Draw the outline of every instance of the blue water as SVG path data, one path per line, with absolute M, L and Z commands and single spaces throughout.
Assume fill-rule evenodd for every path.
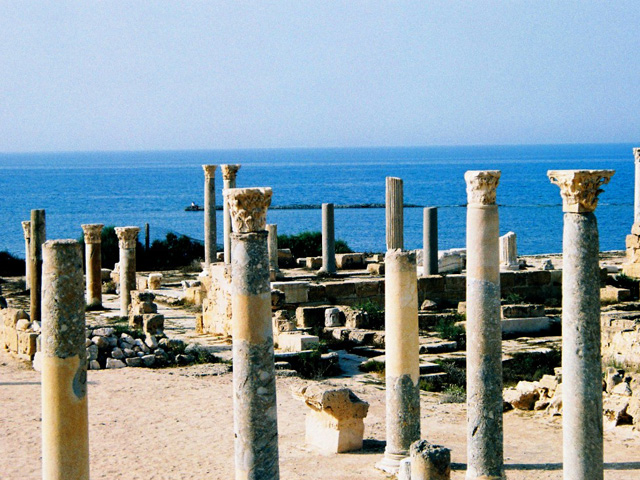
M 427 147 L 420 148 L 316 149 L 155 152 L 114 152 L 23 154 L 0 154 L 0 249 L 24 257 L 24 242 L 20 221 L 29 219 L 30 209 L 45 208 L 47 220 L 47 238 L 80 238 L 82 223 L 101 223 L 118 226 L 150 224 L 152 238 L 163 238 L 169 230 L 203 240 L 203 212 L 184 212 L 184 207 L 192 202 L 203 204 L 203 164 L 242 163 L 237 180 L 238 187 L 269 186 L 274 189 L 273 205 L 319 204 L 330 201 L 338 205 L 374 203 L 384 204 L 386 175 L 404 179 L 405 203 L 439 207 L 439 249 L 463 247 L 465 243 L 465 184 L 463 175 L 466 170 L 497 169 L 503 171 L 497 196 L 500 207 L 501 235 L 511 230 L 517 233 L 519 254 L 560 252 L 562 248 L 562 216 L 559 189 L 546 178 L 548 169 L 603 168 L 617 170 L 612 181 L 605 187 L 596 213 L 599 222 L 601 250 L 624 249 L 624 240 L 633 222 L 633 201 L 634 165 L 631 144 L 595 145 Z M 357 251 L 383 251 L 385 243 L 384 208 L 369 209 L 335 209 L 336 235 Z M 321 230 L 321 211 L 317 210 L 270 210 L 267 221 L 278 224 L 278 232 L 290 234 L 306 230 Z M 405 249 L 421 248 L 422 239 L 422 208 L 406 208 L 405 213 Z M 219 169 L 216 173 L 217 202 L 221 202 L 222 177 Z M 222 242 L 222 214 L 218 212 L 218 243 Z

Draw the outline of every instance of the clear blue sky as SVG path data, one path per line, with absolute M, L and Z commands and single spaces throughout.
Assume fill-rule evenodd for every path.
M 484 144 L 637 142 L 640 123 L 640 1 L 608 1 L 340 1 L 63 1 L 0 0 L 0 151 L 121 150 L 445 145 Z

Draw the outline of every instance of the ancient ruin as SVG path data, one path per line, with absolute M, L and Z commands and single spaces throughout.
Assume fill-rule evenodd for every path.
M 231 235 L 232 229 L 228 203 L 223 198 L 223 232 L 224 238 L 223 242 L 224 254 L 224 263 L 228 265 L 231 263 Z M 236 188 L 236 179 L 238 170 L 242 167 L 238 164 L 223 164 L 220 166 L 223 178 L 223 192 L 227 189 Z
M 320 270 L 320 273 L 328 275 L 334 275 L 336 272 L 335 247 L 334 205 L 331 203 L 322 203 L 322 266 Z
M 204 186 L 204 221 L 205 243 L 205 256 L 204 261 L 207 268 L 216 261 L 217 243 L 217 237 L 215 191 L 215 171 L 218 165 L 202 165 L 205 177 Z
M 30 266 L 30 247 L 31 229 L 31 225 L 30 221 L 22 221 L 21 224 L 23 229 L 23 233 L 25 242 L 25 283 L 28 287 L 30 284 L 30 278 L 29 274 Z
M 423 267 L 422 274 L 425 276 L 438 274 L 438 218 L 437 213 L 438 211 L 436 207 L 426 207 L 423 211 Z
M 102 282 L 101 241 L 101 232 L 104 224 L 86 224 L 81 226 L 84 234 L 85 248 L 86 276 L 86 300 L 88 308 L 98 308 L 102 307 Z
M 45 210 L 32 210 L 30 224 L 31 229 L 30 240 L 30 253 L 28 259 L 29 263 L 30 293 L 30 314 L 32 321 L 41 321 L 41 315 L 42 274 L 42 245 L 46 239 Z
M 394 249 L 402 249 L 404 246 L 403 233 L 404 235 L 404 208 L 403 183 L 402 179 L 394 177 L 386 177 L 386 244 L 387 250 Z
M 131 291 L 136 289 L 136 256 L 137 238 L 139 231 L 139 227 L 130 226 L 128 227 L 116 227 L 115 231 L 119 241 L 119 263 L 120 271 L 119 275 L 120 285 L 120 313 L 123 317 L 128 316 L 128 312 L 131 301 Z

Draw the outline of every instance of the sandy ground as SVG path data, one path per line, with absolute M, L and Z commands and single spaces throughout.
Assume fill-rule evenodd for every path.
M 217 367 L 209 365 L 191 367 L 157 370 L 132 368 L 89 372 L 89 404 L 91 467 L 92 479 L 233 479 L 232 374 L 211 375 Z M 364 451 L 349 454 L 322 455 L 306 447 L 304 441 L 304 416 L 306 407 L 291 394 L 291 387 L 304 381 L 297 378 L 278 378 L 278 402 L 281 479 L 379 479 L 390 478 L 373 467 L 381 457 L 384 446 L 384 391 L 380 386 L 365 383 L 368 377 L 363 375 L 357 377 L 332 379 L 330 383 L 347 385 L 371 405 L 366 423 Z M 40 374 L 5 352 L 0 352 L 0 479 L 41 479 L 40 444 Z M 561 419 L 540 413 L 511 411 L 505 414 L 505 454 L 506 472 L 509 479 L 561 479 Z M 438 394 L 424 394 L 422 398 L 422 436 L 432 442 L 452 448 L 453 480 L 463 480 L 465 471 L 465 409 L 463 404 L 440 404 Z M 605 479 L 640 479 L 640 434 L 627 426 L 605 431 Z

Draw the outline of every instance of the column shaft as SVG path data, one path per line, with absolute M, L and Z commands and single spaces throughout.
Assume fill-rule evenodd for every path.
M 386 243 L 387 249 L 403 249 L 403 183 L 402 179 L 394 177 L 386 177 Z
M 224 250 L 224 263 L 228 265 L 231 263 L 231 231 L 232 233 L 231 221 L 228 202 L 223 201 L 223 216 Z M 224 179 L 223 182 L 224 189 L 236 188 L 236 183 L 235 178 L 231 179 Z
M 202 165 L 205 172 L 204 195 L 204 207 L 205 247 L 205 263 L 207 267 L 212 263 L 216 261 L 216 242 L 217 238 L 216 231 L 216 216 L 215 193 L 215 165 Z
M 640 224 L 640 149 L 634 149 L 635 159 L 635 177 L 634 200 L 634 224 Z
M 41 321 L 41 304 L 42 282 L 42 245 L 46 239 L 45 214 L 45 210 L 31 210 L 31 225 L 29 267 L 30 287 L 30 315 L 32 321 Z
M 276 273 L 279 271 L 278 258 L 278 249 L 277 228 L 277 224 L 267 224 L 266 228 L 268 233 L 268 246 L 269 268 L 270 272 Z M 271 278 L 274 278 L 273 274 Z
M 334 203 L 322 203 L 322 265 L 321 272 L 332 275 L 336 273 L 335 242 Z
M 102 267 L 101 260 L 101 243 L 85 243 L 86 271 L 86 296 L 87 306 L 95 308 L 102 306 L 102 290 L 101 271 Z
M 30 272 L 29 274 L 30 266 L 30 246 L 31 230 L 30 221 L 22 221 L 23 232 L 24 236 L 25 244 L 25 289 L 29 289 L 30 285 Z
M 438 274 L 438 237 L 437 214 L 438 211 L 436 207 L 424 208 L 423 215 L 423 276 Z
M 136 290 L 136 253 L 137 239 L 139 227 L 116 227 L 115 231 L 119 241 L 120 288 L 120 316 L 128 316 L 128 309 L 131 302 L 131 290 Z

